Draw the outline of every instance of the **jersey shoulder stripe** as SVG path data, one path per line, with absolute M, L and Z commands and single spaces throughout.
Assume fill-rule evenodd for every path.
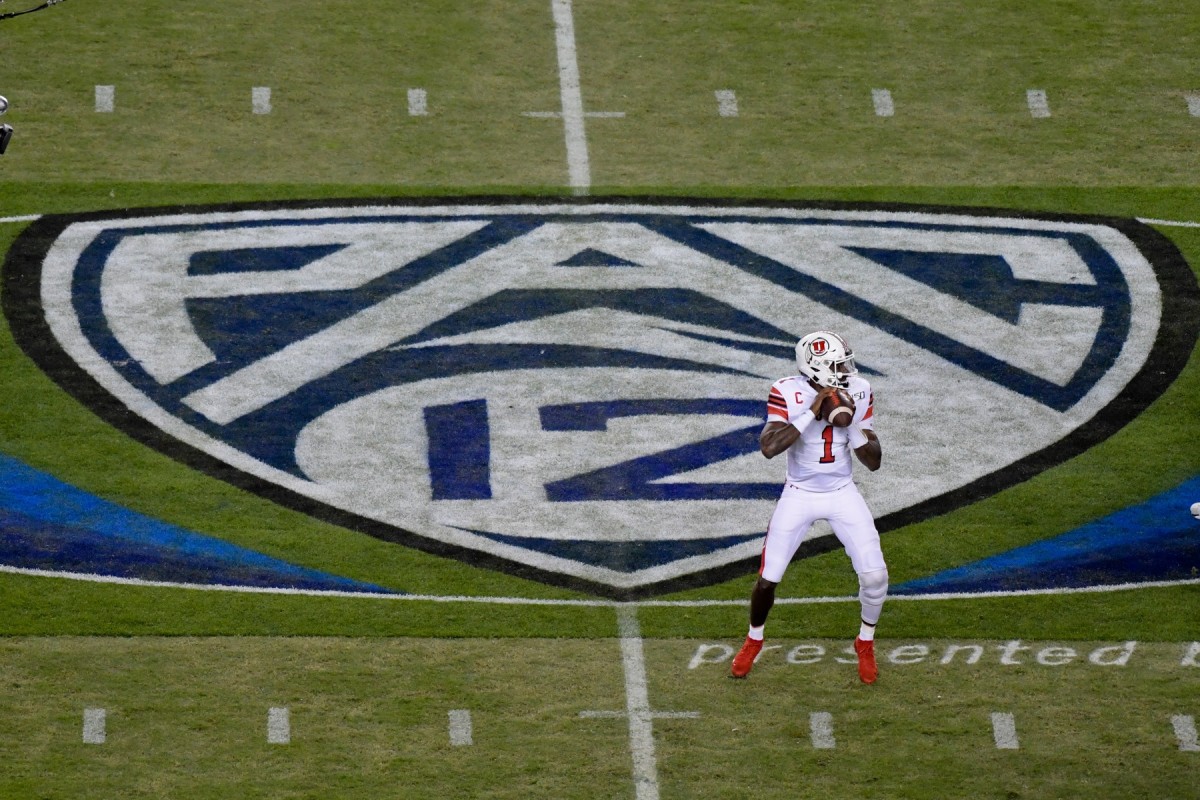
M 767 419 L 776 418 L 786 422 L 790 419 L 787 402 L 780 388 L 788 379 L 785 378 L 773 384 L 770 390 L 767 403 Z

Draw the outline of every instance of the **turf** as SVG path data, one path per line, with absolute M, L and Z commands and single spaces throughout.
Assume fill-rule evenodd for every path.
M 134 587 L 0 573 L 0 797 L 600 797 L 632 796 L 626 721 L 578 718 L 579 710 L 623 708 L 625 695 L 614 608 L 297 597 Z M 573 4 L 586 109 L 624 112 L 624 118 L 588 118 L 592 195 L 841 200 L 985 207 L 1200 222 L 1198 120 L 1188 114 L 1200 20 L 1186 5 L 1136 0 L 947 5 L 930 0 L 822 5 L 775 2 L 617 2 Z M 162 206 L 351 197 L 569 195 L 562 122 L 523 114 L 560 108 L 550 2 L 169 4 L 161 0 L 75 1 L 0 24 L 0 83 L 16 133 L 0 164 L 0 217 Z M 640 607 L 653 708 L 700 711 L 700 718 L 654 721 L 663 798 L 743 796 L 748 774 L 765 797 L 1186 797 L 1194 793 L 1195 753 L 1179 751 L 1168 719 L 1196 713 L 1196 668 L 1179 666 L 1181 647 L 1195 640 L 1200 586 L 1030 597 L 888 603 L 880 650 L 925 643 L 934 655 L 918 664 L 885 664 L 880 685 L 861 688 L 842 664 L 787 664 L 788 648 L 814 642 L 835 653 L 856 626 L 854 603 L 780 605 L 772 615 L 771 640 L 784 646 L 743 684 L 724 679 L 724 663 L 686 667 L 699 646 L 736 643 L 744 628 L 751 575 L 665 599 L 727 601 L 727 605 Z M 281 507 L 182 465 L 116 431 L 39 372 L 0 321 L 0 452 L 130 509 L 306 566 L 419 594 L 592 600 L 581 594 L 391 545 Z M 894 583 L 1051 537 L 1153 496 L 1200 473 L 1200 361 L 1195 354 L 1172 387 L 1112 438 L 1041 475 L 968 507 L 885 534 Z M 1079 658 L 1061 667 L 999 665 L 995 648 L 1009 639 L 1082 653 L 1136 639 L 1139 649 L 1126 667 L 1096 667 Z M 780 597 L 852 596 L 855 580 L 842 553 L 795 563 Z M 280 704 L 292 709 L 293 744 L 266 745 L 265 709 Z M 471 708 L 477 744 L 459 749 L 447 743 L 446 712 Z M 1014 713 L 1022 749 L 996 750 L 988 727 L 991 712 Z M 82 709 L 108 708 L 109 740 L 100 747 L 80 743 Z M 813 750 L 806 725 L 811 711 L 833 713 L 836 750 Z M 1160 226 L 1191 265 L 1200 265 L 1200 228 Z M 980 665 L 936 661 L 950 642 L 985 644 Z M 1053 116 L 1035 120 L 1024 103 L 1026 89 L 1046 90 Z M 872 88 L 892 91 L 896 116 L 875 117 L 870 96 Z M 740 116 L 719 118 L 713 91 L 736 90 Z M 116 85 L 115 112 L 94 112 L 94 86 Z M 429 115 L 407 115 L 406 89 L 428 91 Z M 251 114 L 251 88 L 272 88 L 272 114 Z M 0 222 L 0 253 L 6 252 L 26 222 Z
M 836 663 L 845 642 L 815 641 L 781 640 L 782 649 L 761 657 L 750 678 L 718 692 L 712 687 L 724 679 L 725 664 L 704 664 L 678 675 L 673 671 L 697 653 L 691 642 L 670 642 L 651 650 L 650 661 L 656 675 L 670 676 L 656 684 L 655 702 L 664 709 L 703 709 L 701 719 L 664 723 L 663 778 L 671 796 L 727 797 L 751 781 L 767 796 L 784 796 L 797 791 L 839 799 L 860 796 L 900 797 L 1065 798 L 1091 794 L 1107 797 L 1185 796 L 1190 790 L 1190 761 L 1179 751 L 1168 719 L 1189 706 L 1196 676 L 1179 667 L 1179 647 L 1161 646 L 1135 651 L 1127 666 L 1094 666 L 1084 657 L 1114 643 L 1076 643 L 1072 662 L 1054 667 L 1037 664 L 1036 655 L 1067 657 L 1067 650 L 1045 652 L 1052 642 L 1022 642 L 1033 649 L 1013 658 L 1024 663 L 1006 666 L 999 664 L 1001 642 L 975 642 L 985 653 L 977 664 L 966 663 L 967 651 L 951 651 L 952 641 L 896 642 L 881 650 L 880 682 L 868 689 L 857 683 L 853 666 Z M 997 749 L 990 721 L 991 713 L 1013 714 L 1019 750 Z M 814 749 L 808 716 L 815 711 L 832 714 L 835 749 Z M 816 659 L 814 645 L 827 654 L 815 664 L 789 663 Z
M 0 778 L 0 797 L 310 797 L 318 785 L 322 796 L 491 797 L 617 798 L 630 796 L 625 719 L 581 716 L 581 712 L 623 711 L 625 694 L 615 640 L 567 641 L 537 639 L 165 638 L 28 637 L 0 642 L 0 703 L 6 766 Z M 762 797 L 791 796 L 798 790 L 837 799 L 871 796 L 1013 798 L 1189 796 L 1194 758 L 1179 749 L 1170 718 L 1191 712 L 1200 674 L 1182 665 L 1179 645 L 1135 643 L 1122 666 L 1126 642 L 1026 640 L 1018 645 L 996 640 L 901 639 L 880 649 L 881 679 L 873 688 L 857 684 L 853 667 L 840 663 L 842 640 L 782 638 L 745 681 L 731 681 L 715 644 L 701 640 L 655 640 L 646 647 L 654 712 L 691 712 L 694 716 L 656 721 L 662 797 L 736 797 L 749 781 Z M 471 712 L 472 745 L 455 747 L 449 739 L 448 714 L 457 708 Z M 997 749 L 991 722 L 993 712 L 1013 715 L 1019 749 Z M 105 709 L 105 743 L 81 743 L 83 709 Z M 267 741 L 267 709 L 289 709 L 290 743 Z M 831 714 L 832 748 L 814 748 L 809 721 L 812 712 Z
M 616 797 L 625 789 L 624 733 L 618 725 L 598 730 L 578 721 L 578 710 L 611 707 L 623 691 L 614 642 L 575 642 L 403 639 L 386 640 L 241 638 L 205 639 L 140 637 L 136 639 L 36 638 L 2 642 L 6 767 L 0 779 L 0 797 L 309 797 L 318 785 L 323 795 L 372 797 L 402 791 L 404 797 L 489 796 L 589 797 L 592 788 L 579 786 L 583 773 Z M 105 708 L 107 733 L 103 745 L 81 745 L 83 708 Z M 475 746 L 454 747 L 448 737 L 448 711 L 470 710 Z M 267 743 L 267 712 L 272 707 L 288 707 L 292 740 L 287 745 Z

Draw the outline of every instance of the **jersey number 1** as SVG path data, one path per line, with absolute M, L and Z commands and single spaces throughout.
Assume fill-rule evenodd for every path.
M 833 426 L 826 426 L 821 435 L 824 442 L 824 453 L 818 463 L 825 464 L 832 463 L 836 460 L 833 451 L 833 435 L 834 431 Z

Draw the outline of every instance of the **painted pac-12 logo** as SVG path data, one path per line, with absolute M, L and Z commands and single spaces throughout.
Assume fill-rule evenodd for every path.
M 1110 435 L 1175 378 L 1192 344 L 1159 341 L 1172 280 L 1195 288 L 1189 268 L 1167 240 L 1137 221 L 946 210 L 710 202 L 394 201 L 312 207 L 251 207 L 43 218 L 24 233 L 6 268 L 5 306 L 22 345 L 56 378 L 112 421 L 173 455 L 288 504 L 391 541 L 621 598 L 730 578 L 755 561 L 782 479 L 782 462 L 763 459 L 757 442 L 772 381 L 795 372 L 794 343 L 810 330 L 831 329 L 847 338 L 873 387 L 885 468 L 857 477 L 883 531 L 953 508 L 1025 479 Z M 835 545 L 826 527 L 801 552 L 814 554 Z

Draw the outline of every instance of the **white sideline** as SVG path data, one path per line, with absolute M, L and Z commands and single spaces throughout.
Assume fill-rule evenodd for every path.
M 1139 222 L 1146 224 L 1172 227 L 1179 227 L 1200 228 L 1200 222 L 1163 220 L 1150 218 L 1137 218 Z
M 560 92 L 569 174 L 569 182 L 575 195 L 589 194 L 591 179 L 585 128 L 583 104 L 577 58 L 571 0 L 552 0 L 552 9 L 556 30 L 556 42 L 559 70 Z
M 663 607 L 686 608 L 745 606 L 748 602 L 743 599 L 717 600 L 645 600 L 641 601 L 589 600 L 451 595 L 389 594 L 332 590 L 319 590 L 154 581 L 105 575 L 16 567 L 0 564 L 0 573 L 150 588 L 171 588 L 202 591 L 219 591 L 242 593 L 405 601 L 570 607 Z M 1085 594 L 1194 585 L 1200 585 L 1200 578 L 1171 581 L 1162 581 L 1054 589 L 945 593 L 888 596 L 890 601 L 961 600 L 1048 595 Z M 840 596 L 778 598 L 775 605 L 800 605 L 859 602 L 857 595 Z

